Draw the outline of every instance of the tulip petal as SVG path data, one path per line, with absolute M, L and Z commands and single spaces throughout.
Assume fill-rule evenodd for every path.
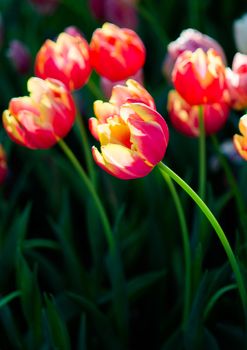
M 233 138 L 233 142 L 236 149 L 239 154 L 243 159 L 247 160 L 247 138 L 243 136 L 236 134 L 235 134 Z
M 96 100 L 93 105 L 94 113 L 100 123 L 106 123 L 108 118 L 116 114 L 118 114 L 118 107 L 110 103 L 101 101 L 102 100 Z
M 112 175 L 121 179 L 132 179 L 142 177 L 147 175 L 153 168 L 153 167 L 147 164 L 144 160 L 139 157 L 137 153 L 121 145 L 112 144 L 108 144 L 101 147 L 102 154 L 99 153 L 99 151 L 95 151 L 98 149 L 93 148 L 93 155 L 96 162 L 100 166 L 105 170 Z

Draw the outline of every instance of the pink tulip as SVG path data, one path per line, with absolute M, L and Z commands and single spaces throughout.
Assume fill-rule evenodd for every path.
M 236 53 L 233 60 L 232 69 L 228 68 L 226 71 L 226 78 L 227 86 L 229 93 L 231 107 L 237 110 L 242 110 L 247 108 L 247 55 L 246 55 L 240 53 Z
M 187 136 L 194 137 L 199 137 L 199 109 L 197 105 L 191 106 L 184 100 L 181 97 L 175 90 L 169 91 L 168 100 L 168 110 L 171 121 L 173 125 L 178 131 Z M 203 114 L 205 131 L 208 136 L 220 130 L 225 124 L 229 114 L 229 106 L 226 102 L 222 101 L 220 103 L 206 104 L 203 105 Z
M 62 138 L 65 137 L 72 127 L 75 119 L 75 107 L 73 99 L 69 91 L 63 83 L 57 80 L 51 79 L 43 80 L 32 76 L 28 81 L 28 90 L 31 96 L 27 96 L 11 99 L 8 109 L 3 112 L 3 124 L 6 131 L 9 136 L 14 142 L 32 149 L 43 149 L 50 148 Z
M 94 159 L 100 167 L 112 175 L 118 178 L 127 180 L 146 176 L 147 174 L 151 172 L 155 165 L 163 159 L 168 144 L 169 134 L 166 123 L 160 114 L 155 110 L 142 103 L 127 103 L 122 105 L 119 109 L 119 114 L 112 113 L 115 107 L 109 103 L 104 103 L 101 101 L 96 101 L 94 107 L 97 111 L 97 121 L 93 123 L 95 128 L 94 133 L 96 132 L 101 145 L 101 152 L 94 146 L 92 149 Z M 108 110 L 108 115 L 105 114 Z
M 211 48 L 215 50 L 222 59 L 222 60 L 226 65 L 226 58 L 223 50 L 219 43 L 210 37 L 194 29 L 189 28 L 181 32 L 180 36 L 174 41 L 169 44 L 167 49 L 168 51 L 165 59 L 163 65 L 163 71 L 168 80 L 171 80 L 171 75 L 175 62 L 180 54 L 187 50 L 192 51 L 192 52 L 200 48 L 205 52 L 206 52 Z

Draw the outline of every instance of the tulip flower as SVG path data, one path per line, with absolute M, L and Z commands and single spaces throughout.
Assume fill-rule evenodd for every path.
M 95 69 L 98 74 L 112 81 L 117 81 L 126 79 L 134 74 L 143 67 L 145 60 L 145 48 L 139 36 L 133 31 L 129 29 L 119 27 L 110 23 L 105 23 L 102 28 L 96 29 L 93 34 L 90 46 L 90 54 L 92 67 Z
M 172 79 L 176 89 L 183 99 L 191 105 L 197 105 L 217 103 L 221 100 L 226 87 L 225 80 L 225 67 L 220 56 L 214 50 L 210 49 L 206 53 L 200 48 L 193 52 L 189 51 L 185 51 L 177 58 L 172 75 Z
M 43 80 L 39 78 L 33 77 L 28 80 L 27 86 L 31 96 L 27 96 L 16 98 L 12 98 L 9 104 L 9 108 L 3 112 L 3 124 L 10 138 L 17 143 L 32 149 L 44 149 L 52 147 L 57 141 L 65 136 L 70 130 L 74 122 L 75 116 L 75 107 L 72 96 L 64 84 L 58 80 L 50 79 Z
M 5 181 L 7 174 L 8 170 L 7 165 L 6 155 L 4 150 L 1 144 L 0 147 L 0 184 L 1 184 Z
M 143 86 L 136 81 L 132 79 L 128 79 L 125 84 L 126 86 L 118 84 L 113 87 L 111 97 L 109 101 L 111 103 L 119 107 L 123 104 L 127 102 L 140 102 L 145 104 L 154 109 L 156 109 L 154 101 L 152 97 Z
M 187 50 L 194 52 L 200 47 L 205 53 L 211 48 L 215 50 L 222 59 L 223 62 L 226 63 L 226 58 L 223 49 L 216 40 L 194 29 L 188 28 L 190 29 L 183 30 L 178 38 L 174 41 L 169 44 L 167 48 L 167 54 L 164 61 L 162 69 L 164 73 L 168 80 L 171 80 L 171 76 L 174 66 L 175 62 L 180 54 Z
M 30 2 L 34 7 L 36 11 L 42 15 L 52 15 L 55 11 L 57 8 L 59 4 L 59 0 L 29 0 Z
M 236 47 L 238 51 L 244 54 L 247 54 L 247 13 L 240 18 L 234 21 L 233 26 L 233 31 Z
M 235 134 L 233 138 L 233 142 L 236 149 L 239 154 L 243 159 L 247 160 L 247 114 L 246 114 L 240 118 L 239 125 L 239 129 L 242 135 Z
M 138 20 L 137 14 L 134 6 L 136 1 L 130 0 L 90 0 L 89 2 L 91 11 L 96 18 L 104 21 L 108 21 L 117 25 L 121 27 L 126 27 L 135 30 L 137 26 Z
M 12 40 L 9 45 L 9 47 L 7 52 L 7 56 L 10 60 L 15 69 L 18 73 L 25 74 L 30 70 L 31 64 L 31 55 L 29 49 L 27 48 L 25 44 L 18 40 Z
M 79 33 L 71 35 L 64 32 L 58 36 L 56 42 L 47 39 L 46 41 L 37 54 L 35 62 L 35 75 L 42 79 L 51 78 L 60 80 L 71 90 L 79 89 L 87 82 L 91 73 L 91 69 L 89 53 L 89 47 L 87 42 Z
M 226 78 L 227 86 L 230 98 L 231 107 L 238 110 L 242 110 L 247 108 L 247 56 L 240 53 L 236 53 L 233 60 L 232 69 L 227 68 L 226 73 Z
M 126 103 L 118 107 L 110 103 L 105 103 L 97 100 L 94 104 L 94 109 L 96 117 L 90 124 L 90 128 L 93 135 L 100 141 L 101 147 L 101 152 L 95 147 L 92 148 L 93 158 L 100 167 L 112 175 L 118 178 L 127 180 L 145 176 L 152 171 L 153 167 L 163 158 L 168 144 L 169 134 L 166 122 L 159 113 L 155 110 L 142 103 Z
M 187 136 L 195 137 L 199 137 L 199 110 L 198 106 L 192 105 L 194 106 L 189 105 L 175 90 L 169 91 L 168 100 L 168 110 L 171 121 L 173 125 L 178 131 Z M 220 103 L 206 104 L 203 105 L 203 113 L 205 133 L 208 135 L 215 133 L 221 129 L 225 123 L 228 117 L 229 113 L 229 105 L 224 101 L 218 102 Z
M 115 82 L 113 82 L 107 79 L 108 78 L 101 77 L 100 82 L 101 88 L 106 98 L 109 99 L 111 95 L 113 87 L 116 85 L 121 85 L 125 84 L 127 80 L 132 79 L 136 81 L 140 84 L 143 85 L 143 71 L 141 68 L 137 73 L 127 79 Z

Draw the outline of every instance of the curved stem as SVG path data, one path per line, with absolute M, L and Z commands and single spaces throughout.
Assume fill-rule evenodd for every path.
M 191 260 L 190 247 L 189 234 L 185 217 L 184 211 L 179 197 L 173 182 L 168 174 L 162 172 L 162 175 L 166 182 L 173 198 L 179 219 L 180 224 L 181 228 L 183 244 L 184 253 L 185 271 L 185 285 L 184 298 L 183 321 L 183 327 L 185 327 L 188 318 L 190 305 L 191 291 Z
M 206 216 L 213 227 L 223 247 L 228 258 L 230 264 L 235 275 L 236 281 L 245 313 L 245 317 L 247 314 L 247 295 L 243 279 L 238 263 L 230 245 L 226 236 L 224 232 L 212 212 L 202 200 L 191 187 L 174 172 L 167 166 L 161 162 L 158 165 L 161 172 L 166 174 L 172 178 L 178 185 L 182 187 L 185 192 L 192 198 L 204 214 Z
M 210 299 L 204 311 L 203 317 L 204 319 L 205 320 L 208 316 L 210 312 L 216 303 L 219 298 L 224 294 L 229 291 L 233 290 L 237 288 L 237 285 L 235 284 L 230 284 L 230 285 L 223 287 L 216 292 Z
M 90 150 L 90 149 L 88 146 L 89 144 L 87 135 L 85 127 L 83 122 L 82 117 L 79 112 L 77 112 L 76 121 L 80 134 L 82 142 L 83 148 L 84 153 L 88 170 L 89 174 L 90 177 L 94 185 L 96 184 L 96 179 L 94 167 L 93 160 Z
M 199 189 L 198 193 L 202 200 L 206 199 L 205 198 L 206 172 L 206 156 L 205 133 L 204 122 L 203 113 L 204 113 L 202 104 L 198 106 L 199 111 L 198 116 L 199 114 Z
M 89 179 L 86 174 L 84 170 L 73 153 L 63 140 L 61 139 L 58 143 L 72 164 L 82 179 L 88 190 L 92 196 L 93 199 L 98 210 L 102 223 L 104 230 L 105 235 L 108 243 L 110 252 L 112 253 L 116 250 L 115 242 L 109 222 L 103 206 L 96 192 L 94 187 Z

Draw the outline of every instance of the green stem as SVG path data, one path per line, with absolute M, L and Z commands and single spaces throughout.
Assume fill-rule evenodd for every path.
M 206 320 L 210 312 L 220 297 L 227 292 L 233 290 L 237 288 L 237 285 L 235 284 L 230 284 L 230 285 L 223 287 L 216 292 L 210 299 L 204 311 L 203 317 L 205 321 Z
M 206 199 L 205 198 L 205 194 L 206 176 L 206 148 L 205 131 L 203 113 L 204 113 L 202 104 L 198 106 L 199 112 L 198 110 L 199 120 L 199 189 L 198 193 L 202 200 Z
M 169 175 L 163 172 L 162 175 L 167 183 L 169 189 L 173 198 L 174 202 L 177 212 L 181 228 L 183 244 L 184 255 L 185 269 L 185 285 L 184 298 L 183 321 L 183 327 L 185 327 L 188 318 L 190 305 L 191 291 L 191 260 L 190 247 L 189 234 L 186 222 L 184 211 L 179 197 L 175 187 Z
M 87 135 L 86 130 L 84 124 L 82 120 L 82 117 L 79 112 L 77 112 L 76 121 L 80 134 L 82 142 L 84 153 L 88 170 L 89 174 L 90 177 L 94 185 L 96 185 L 96 179 L 93 161 L 92 155 L 89 147 L 88 146 L 89 144 Z
M 224 232 L 212 212 L 202 200 L 191 187 L 174 172 L 167 166 L 161 162 L 158 165 L 161 172 L 169 176 L 192 198 L 204 214 L 206 216 L 213 227 L 224 249 L 235 276 L 244 310 L 246 317 L 247 313 L 247 295 L 243 279 L 238 263 L 230 245 L 226 236 Z
M 86 85 L 96 99 L 102 100 L 103 97 L 102 92 L 91 78 L 87 83 Z
M 108 243 L 109 249 L 111 254 L 115 253 L 116 247 L 115 242 L 109 222 L 103 206 L 93 185 L 89 178 L 87 176 L 84 170 L 71 150 L 61 138 L 58 143 L 78 173 L 82 179 L 88 190 L 92 196 L 93 199 L 98 210 L 102 223 L 104 230 L 105 236 Z
M 218 155 L 220 163 L 223 168 L 225 172 L 226 177 L 230 187 L 235 199 L 239 214 L 239 219 L 242 226 L 243 231 L 245 234 L 245 240 L 247 240 L 247 230 L 246 225 L 244 221 L 244 219 L 246 216 L 246 208 L 242 196 L 240 192 L 235 178 L 227 161 L 223 154 L 221 153 L 218 141 L 216 136 L 212 134 L 211 139 L 214 147 Z

